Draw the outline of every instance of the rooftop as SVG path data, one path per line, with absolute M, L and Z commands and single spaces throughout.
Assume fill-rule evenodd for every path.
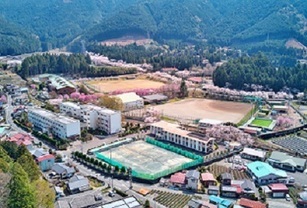
M 102 206 L 100 207 L 103 208 L 139 208 L 143 207 L 140 203 L 135 197 L 131 196 L 120 200 L 115 201 L 105 204 Z
M 203 124 L 218 125 L 223 123 L 223 122 L 219 120 L 211 119 L 203 119 L 199 121 L 199 124 Z
M 44 155 L 37 158 L 37 161 L 40 162 L 44 161 L 45 160 L 55 159 L 54 155 L 50 154 L 46 154 L 48 155 Z
M 216 180 L 213 175 L 213 174 L 208 172 L 206 173 L 202 173 L 201 176 L 202 181 L 215 181 Z
M 28 135 L 20 133 L 14 135 L 13 136 L 8 138 L 8 141 L 16 143 L 17 145 L 21 145 L 21 144 L 26 146 L 31 145 L 33 140 L 32 137 L 31 137 Z
M 223 208 L 223 206 L 230 207 L 230 206 L 232 203 L 231 201 L 224 199 L 220 197 L 214 195 L 210 195 L 209 198 L 210 202 L 213 202 L 219 205 L 218 207 L 222 206 Z
M 199 171 L 195 170 L 190 170 L 186 172 L 186 178 L 192 178 L 199 179 L 200 173 Z
M 143 96 L 144 99 L 152 101 L 157 100 L 167 100 L 168 98 L 168 97 L 162 94 L 155 94 L 151 95 Z
M 243 198 L 242 197 L 239 201 L 239 205 L 240 205 L 247 208 L 266 208 L 266 205 L 265 204 L 258 201 L 254 201 L 249 199 Z
M 274 174 L 281 177 L 287 177 L 287 173 L 285 171 L 281 170 L 277 170 L 272 167 L 272 166 L 267 163 L 262 162 L 258 161 L 256 161 L 251 163 L 250 163 L 247 165 L 248 169 L 252 171 L 255 176 L 259 178 L 262 177 L 272 174 Z
M 64 78 L 57 75 L 51 74 L 43 74 L 39 76 L 39 79 L 47 79 L 52 83 L 50 84 L 56 88 L 56 90 L 57 90 L 67 87 L 75 88 L 75 86 Z
M 62 163 L 59 163 L 55 164 L 52 168 L 52 170 L 58 174 L 61 174 L 65 172 L 68 174 L 73 173 L 75 172 L 74 168 L 66 166 L 66 165 Z
M 172 183 L 181 184 L 185 184 L 185 176 L 187 176 L 183 173 L 180 172 L 173 174 L 170 179 L 171 184 Z
M 288 187 L 284 184 L 280 183 L 275 183 L 277 184 L 271 184 L 267 186 L 273 191 L 288 191 Z
M 299 195 L 300 199 L 304 201 L 307 201 L 307 191 L 303 191 L 305 192 L 300 192 Z
M 123 103 L 136 102 L 134 101 L 144 100 L 134 92 L 128 92 L 130 93 L 125 93 L 117 95 L 114 96 L 122 100 Z
M 90 104 L 85 104 L 87 105 L 81 105 L 81 109 L 88 111 L 94 110 L 98 112 L 100 112 L 106 114 L 110 114 L 110 115 L 115 113 L 117 112 L 107 108 L 105 108 Z
M 164 129 L 164 131 L 165 131 L 182 136 L 188 138 L 193 139 L 191 140 L 196 140 L 204 142 L 208 142 L 214 140 L 214 138 L 211 138 L 201 137 L 195 134 L 191 133 L 192 132 L 179 128 L 181 127 L 177 124 L 170 123 L 162 120 L 161 121 L 151 124 L 152 126 Z
M 52 113 L 54 112 L 49 111 L 39 108 L 29 108 L 29 112 L 33 112 L 34 113 L 42 116 L 49 119 L 57 121 L 63 124 L 68 124 L 77 122 L 81 122 L 79 120 L 75 120 L 75 119 L 58 114 Z
M 62 102 L 62 105 L 69 107 L 71 107 L 75 109 L 80 109 L 81 108 L 79 104 L 72 102 Z
M 286 153 L 275 151 L 273 151 L 269 159 L 272 160 L 282 163 L 287 163 L 293 166 L 300 166 L 304 167 L 306 162 L 306 159 L 295 157 L 291 156 Z
M 70 190 L 81 189 L 81 191 L 83 187 L 88 187 L 89 183 L 89 180 L 83 176 L 77 175 L 73 176 L 69 181 L 68 186 Z
M 245 147 L 241 153 L 241 154 L 246 153 L 244 154 L 255 156 L 260 158 L 264 158 L 266 154 L 266 152 L 261 150 L 257 150 L 252 148 L 249 148 Z

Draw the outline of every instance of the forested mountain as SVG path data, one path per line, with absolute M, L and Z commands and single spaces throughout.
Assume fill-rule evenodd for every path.
M 210 44 L 240 47 L 248 51 L 267 50 L 273 54 L 277 53 L 280 49 L 284 50 L 284 43 L 292 37 L 307 46 L 306 18 L 307 14 L 307 5 L 306 0 L 263 0 L 259 1 L 243 0 L 86 0 L 21 0 L 0 0 L 0 12 L 4 18 L 38 36 L 43 50 L 63 46 L 74 40 L 97 41 L 129 35 L 140 35 L 152 38 L 159 41 L 167 39 L 175 39 L 187 41 L 206 41 Z
M 28 52 L 32 52 L 36 51 L 40 49 L 39 39 L 35 35 L 28 32 L 23 29 L 22 28 L 8 22 L 4 19 L 0 17 L 0 56 L 3 55 L 14 55 Z

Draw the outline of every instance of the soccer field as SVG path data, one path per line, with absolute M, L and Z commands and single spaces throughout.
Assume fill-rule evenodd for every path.
M 268 128 L 272 123 L 273 121 L 269 119 L 263 119 L 258 118 L 254 119 L 251 123 L 251 125 L 252 125 L 260 127 L 264 127 Z

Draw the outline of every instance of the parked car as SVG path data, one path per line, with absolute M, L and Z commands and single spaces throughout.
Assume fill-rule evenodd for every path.
M 291 198 L 289 194 L 286 194 L 286 200 L 289 201 L 291 200 Z

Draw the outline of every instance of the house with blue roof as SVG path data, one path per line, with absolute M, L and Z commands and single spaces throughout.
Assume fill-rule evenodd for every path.
M 218 206 L 218 208 L 228 208 L 232 207 L 233 203 L 232 201 L 224 199 L 220 197 L 214 195 L 210 195 L 209 198 L 209 202 Z
M 260 185 L 264 185 L 274 183 L 286 182 L 287 180 L 287 174 L 285 171 L 281 170 L 277 170 L 267 163 L 258 161 L 250 163 L 247 166 L 247 171 L 251 176 L 255 182 L 256 183 Z

